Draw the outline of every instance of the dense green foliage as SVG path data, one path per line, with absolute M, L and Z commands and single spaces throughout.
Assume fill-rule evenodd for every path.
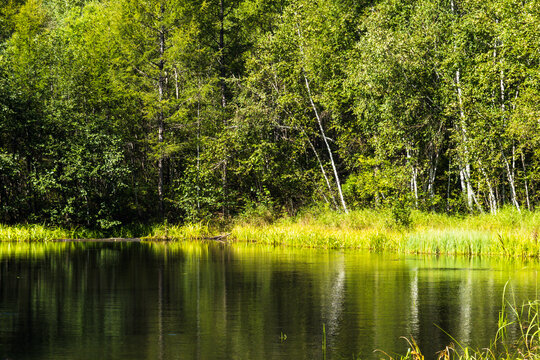
M 294 214 L 301 208 L 321 203 L 343 211 L 373 207 L 393 207 L 393 215 L 406 226 L 411 208 L 450 212 L 497 212 L 504 206 L 533 210 L 540 200 L 540 108 L 539 1 L 419 0 L 381 0 L 370 2 L 343 0 L 212 0 L 208 1 L 166 0 L 1 0 L 0 5 L 0 223 L 37 222 L 111 230 L 122 224 L 153 220 L 190 221 L 249 212 L 262 204 L 273 212 Z

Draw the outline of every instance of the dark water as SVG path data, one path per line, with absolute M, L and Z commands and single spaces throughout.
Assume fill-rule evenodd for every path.
M 0 244 L 0 359 L 321 359 L 386 358 L 377 348 L 389 353 L 406 351 L 407 345 L 401 336 L 414 336 L 428 359 L 451 342 L 449 338 L 438 326 L 465 343 L 474 346 L 487 346 L 494 334 L 504 286 L 509 280 L 518 301 L 535 296 L 538 264 L 497 260 L 442 257 L 423 257 L 246 246 L 225 246 L 217 244 L 66 243 L 57 244 L 31 245 Z M 326 352 L 322 350 L 324 324 L 326 335 Z

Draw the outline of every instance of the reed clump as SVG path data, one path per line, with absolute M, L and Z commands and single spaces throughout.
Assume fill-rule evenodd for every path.
M 231 234 L 236 241 L 302 247 L 312 247 L 348 249 L 362 249 L 379 252 L 395 252 L 419 254 L 477 255 L 488 255 L 522 257 L 540 257 L 540 249 L 538 235 L 540 224 L 540 213 L 532 212 L 518 212 L 512 209 L 504 209 L 496 215 L 487 214 L 471 215 L 462 217 L 416 211 L 412 211 L 410 223 L 405 226 L 394 218 L 390 209 L 353 211 L 348 214 L 329 210 L 314 210 L 303 213 L 295 217 L 284 217 L 272 222 L 255 222 L 237 221 L 232 227 Z
M 8 225 L 0 224 L 0 240 L 10 242 L 40 242 L 61 239 L 75 239 L 95 237 L 95 233 L 86 229 L 75 228 L 73 229 L 64 229 L 57 227 L 44 226 L 39 224 L 19 225 Z
M 151 233 L 152 229 L 150 226 L 139 224 L 133 224 L 128 226 L 120 227 L 104 230 L 92 229 L 77 227 L 69 229 L 55 226 L 39 224 L 29 224 L 7 225 L 0 223 L 0 242 L 42 242 L 65 239 L 98 239 L 114 237 L 115 238 L 133 238 L 145 234 Z
M 211 236 L 211 230 L 207 223 L 199 222 L 197 223 L 188 223 L 181 225 L 170 225 L 166 224 L 153 227 L 149 235 L 142 238 L 149 240 L 168 240 L 172 239 L 181 240 L 189 240 L 200 239 Z
M 402 235 L 397 231 L 385 229 L 370 228 L 362 229 L 331 227 L 319 224 L 292 223 L 282 223 L 267 225 L 263 227 L 250 225 L 236 225 L 232 230 L 232 236 L 236 241 L 245 242 L 255 242 L 267 245 L 278 245 L 298 247 L 336 249 L 340 248 L 357 249 L 366 249 L 379 252 L 382 251 L 398 251 L 403 241 Z

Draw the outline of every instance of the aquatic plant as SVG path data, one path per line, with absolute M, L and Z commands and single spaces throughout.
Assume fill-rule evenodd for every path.
M 448 334 L 453 342 L 437 353 L 437 360 L 500 360 L 527 359 L 531 360 L 540 359 L 540 300 L 530 300 L 518 306 L 514 299 L 506 300 L 506 285 L 498 321 L 498 329 L 489 347 L 481 349 L 474 349 L 462 344 L 452 336 Z M 389 359 L 410 360 L 424 360 L 424 355 L 413 337 L 404 339 L 409 343 L 408 352 L 404 355 L 393 357 L 382 351 Z M 512 329 L 511 333 L 517 334 L 517 337 L 508 335 Z

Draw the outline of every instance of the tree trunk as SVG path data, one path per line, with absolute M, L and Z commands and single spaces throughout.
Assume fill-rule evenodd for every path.
M 491 182 L 484 168 L 480 162 L 479 166 L 488 187 L 488 201 L 490 209 L 490 213 L 492 214 L 496 214 L 497 212 L 497 204 L 495 196 Z
M 176 66 L 174 67 L 175 83 L 175 88 L 176 100 L 179 100 L 179 90 L 178 75 L 178 71 Z
M 477 205 L 478 210 L 482 212 L 483 210 L 477 199 L 476 195 L 472 187 L 470 179 L 470 174 L 471 174 L 468 143 L 468 138 L 465 117 L 460 79 L 460 69 L 457 69 L 455 76 L 455 84 L 459 108 L 459 124 L 456 129 L 460 132 L 463 149 L 462 153 L 460 155 L 460 177 L 463 191 L 466 196 L 469 210 L 473 209 L 473 203 Z
M 224 22 L 225 14 L 224 7 L 225 9 L 224 0 L 220 0 L 219 5 L 219 24 L 220 28 L 219 33 L 219 41 L 218 45 L 219 49 L 219 65 L 220 81 L 219 79 L 221 94 L 221 104 L 223 111 L 226 109 L 226 95 L 225 72 L 225 57 L 224 50 L 225 46 L 224 33 Z M 223 160 L 221 169 L 223 198 L 222 211 L 224 218 L 228 217 L 228 205 L 227 207 L 228 199 L 227 172 L 227 156 Z M 227 120 L 225 115 L 223 112 L 223 124 L 225 128 L 227 125 Z
M 429 170 L 429 174 L 427 188 L 427 194 L 428 192 L 430 198 L 433 198 L 434 194 L 434 186 L 436 175 L 438 164 L 439 158 L 439 154 L 438 149 L 435 153 L 434 158 L 432 158 L 431 165 Z
M 162 145 L 164 141 L 164 118 L 163 103 L 166 85 L 165 80 L 164 68 L 165 66 L 164 54 L 165 50 L 165 27 L 162 25 L 158 34 L 159 36 L 159 49 L 160 59 L 158 64 L 159 72 L 158 84 L 159 100 L 158 125 L 158 143 L 159 148 L 158 167 L 158 187 L 159 209 L 159 215 L 163 220 L 164 214 L 164 208 L 163 171 L 164 156 L 163 153 Z M 164 3 L 162 1 L 161 6 L 161 17 L 163 18 L 165 11 Z
M 328 142 L 322 123 L 322 121 L 320 117 L 317 109 L 312 97 L 308 79 L 304 70 L 304 75 L 305 83 L 309 98 L 311 104 L 315 114 L 318 123 L 322 138 L 323 138 L 326 148 L 328 152 L 335 178 L 336 184 L 340 198 L 343 209 L 345 213 L 349 213 L 343 196 L 340 180 L 339 177 L 333 156 L 333 154 Z
M 470 158 L 468 144 L 468 138 L 464 112 L 462 91 L 460 79 L 460 68 L 458 68 L 455 73 L 454 85 L 455 87 L 458 100 L 459 114 L 459 121 L 456 125 L 456 130 L 460 135 L 461 141 L 463 148 L 459 157 L 460 177 L 462 190 L 467 200 L 467 206 L 471 212 L 473 208 L 473 203 L 475 203 L 479 211 L 483 211 L 477 199 L 471 184 L 470 177 L 471 172 L 470 165 Z M 450 4 L 451 6 L 451 12 L 456 15 L 458 12 L 454 0 L 451 0 Z
M 527 208 L 530 212 L 531 208 L 530 204 L 529 191 L 528 186 L 526 169 L 524 156 L 522 152 L 521 154 L 521 158 L 523 170 L 524 184 L 525 188 L 526 200 Z
M 512 144 L 512 166 L 511 168 L 509 162 L 504 153 L 504 148 L 501 143 L 501 151 L 503 156 L 503 160 L 507 171 L 507 176 L 510 188 L 511 202 L 520 213 L 520 206 L 518 202 L 515 187 L 515 146 L 516 145 Z M 506 96 L 505 91 L 504 74 L 504 70 L 501 64 L 500 76 L 500 92 L 501 106 L 503 127 L 505 130 L 506 126 L 506 118 L 505 111 L 506 113 L 505 100 Z M 499 63 L 502 64 L 502 57 Z M 502 43 L 499 44 L 502 46 Z
M 448 179 L 447 184 L 446 203 L 446 210 L 449 211 L 450 209 L 450 195 L 451 181 L 451 177 L 452 171 L 451 173 L 452 168 L 451 165 L 451 161 L 449 158 L 448 169 Z
M 305 60 L 305 56 L 301 42 L 302 37 L 299 26 L 297 23 L 297 31 L 299 38 L 299 46 L 300 52 L 302 56 L 302 70 L 306 88 L 310 103 L 315 114 L 318 124 L 321 135 L 327 149 L 333 171 L 335 179 L 336 185 L 340 198 L 341 204 L 345 213 L 349 213 L 343 196 L 341 184 L 335 163 L 332 151 L 329 145 L 324 129 L 321 118 L 317 109 L 312 96 L 308 78 L 306 73 L 304 64 Z
M 418 205 L 418 199 L 417 178 L 417 170 L 416 166 L 412 163 L 412 156 L 411 156 L 409 148 L 406 148 L 406 155 L 407 159 L 411 164 L 411 178 L 410 182 L 411 192 L 413 193 L 415 200 L 415 206 L 417 209 Z
M 337 210 L 338 206 L 333 192 L 331 187 L 330 182 L 325 170 L 322 162 L 316 149 L 313 144 L 309 139 L 309 138 L 302 128 L 302 132 L 304 133 L 309 144 L 316 157 L 317 161 L 319 165 L 323 176 L 327 185 L 332 201 Z
M 224 50 L 225 46 L 224 39 L 224 20 L 225 16 L 224 9 L 224 0 L 220 0 L 219 7 L 219 22 L 220 26 L 219 37 L 219 44 L 218 42 L 219 50 L 219 66 L 220 78 L 221 100 L 222 108 L 226 108 L 226 97 L 225 92 L 226 94 L 225 73 L 225 57 Z
M 513 159 L 512 169 L 508 160 L 504 154 L 504 151 L 501 149 L 503 159 L 507 172 L 507 178 L 509 183 L 510 191 L 510 195 L 512 204 L 516 207 L 516 208 L 520 213 L 520 206 L 517 200 L 517 197 L 515 189 L 514 163 Z M 512 152 L 514 158 L 514 148 L 513 146 Z

